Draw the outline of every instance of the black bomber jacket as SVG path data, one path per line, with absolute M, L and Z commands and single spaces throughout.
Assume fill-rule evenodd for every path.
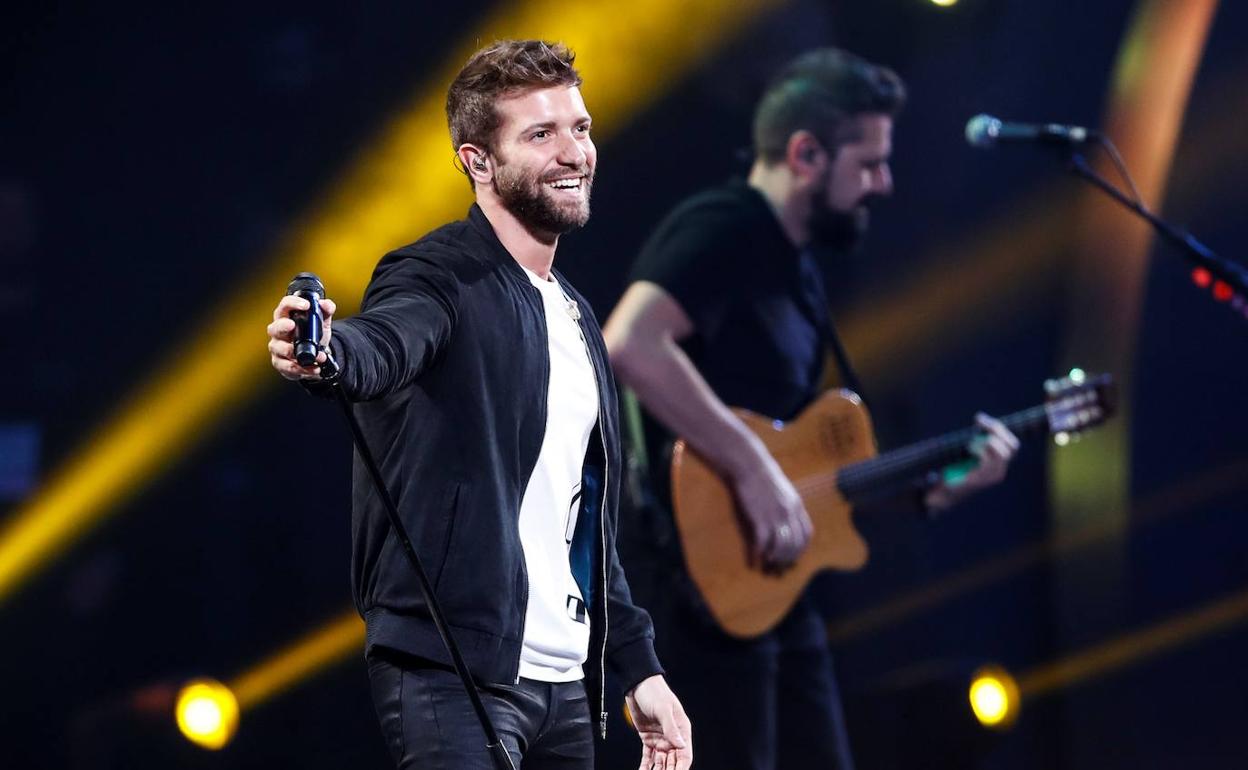
M 497 237 L 484 213 L 474 204 L 467 216 L 385 256 L 375 269 L 358 315 L 334 323 L 331 347 L 341 370 L 339 380 L 353 407 L 466 662 L 479 682 L 516 683 L 529 586 L 518 526 L 521 499 L 538 458 L 546 423 L 549 358 L 545 314 L 540 294 Z M 582 506 L 569 556 L 592 614 L 586 682 L 605 728 L 602 694 L 604 663 L 612 666 L 626 692 L 646 677 L 660 672 L 649 615 L 634 605 L 614 548 L 621 459 L 616 392 L 601 331 L 585 300 L 555 273 L 582 310 L 580 321 L 599 389 L 599 417 L 584 461 Z M 356 605 L 366 622 L 368 651 L 382 646 L 447 665 L 451 663 L 431 620 L 417 582 L 358 455 L 353 470 L 352 571 Z

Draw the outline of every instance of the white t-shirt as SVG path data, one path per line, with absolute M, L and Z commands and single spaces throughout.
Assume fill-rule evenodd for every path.
M 526 269 L 531 282 L 541 292 L 547 321 L 550 368 L 546 429 L 538 460 L 523 495 L 519 518 L 519 529 L 528 576 L 529 592 L 519 673 L 522 678 L 551 682 L 576 681 L 583 677 L 581 665 L 588 656 L 589 614 L 570 567 L 569 550 L 581 501 L 581 474 L 588 443 L 598 418 L 599 401 L 596 379 L 578 321 L 573 318 L 576 307 L 552 275 L 548 282 Z

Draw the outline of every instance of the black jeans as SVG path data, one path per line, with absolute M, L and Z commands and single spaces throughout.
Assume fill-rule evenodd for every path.
M 374 702 L 388 748 L 399 770 L 496 770 L 484 733 L 456 672 L 401 655 L 384 651 L 368 656 L 368 668 Z M 517 685 L 492 685 L 481 689 L 482 701 L 515 766 L 524 770 L 590 770 L 593 766 L 593 733 L 586 692 L 582 682 L 550 683 L 521 679 Z
M 823 622 L 808 599 L 802 598 L 775 629 L 756 639 L 738 640 L 719 630 L 686 574 L 669 568 L 650 572 L 638 565 L 628 565 L 634 600 L 652 612 L 656 631 L 656 646 L 669 683 L 691 720 L 695 746 L 695 767 L 711 770 L 853 770 L 853 762 Z M 610 736 L 600 758 L 600 770 L 631 770 L 637 767 L 637 748 Z

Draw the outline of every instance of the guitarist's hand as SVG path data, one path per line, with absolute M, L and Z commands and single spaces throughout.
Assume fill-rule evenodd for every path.
M 765 449 L 758 449 L 754 461 L 746 465 L 747 470 L 733 477 L 733 487 L 752 542 L 752 564 L 769 571 L 780 572 L 791 566 L 806 548 L 813 534 L 813 525 L 799 494 L 776 462 Z
M 969 449 L 975 456 L 973 467 L 966 469 L 954 468 L 952 473 L 947 469 L 944 479 L 926 492 L 925 501 L 929 510 L 938 511 L 946 509 L 978 491 L 1004 480 L 1009 464 L 1019 447 L 1020 441 L 1002 422 L 980 412 L 976 417 L 976 426 L 984 431 L 975 441 Z

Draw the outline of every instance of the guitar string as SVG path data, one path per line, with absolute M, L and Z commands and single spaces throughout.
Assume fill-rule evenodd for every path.
M 946 456 L 956 457 L 966 452 L 968 443 L 980 432 L 973 428 L 967 428 L 942 437 L 937 437 L 838 469 L 806 477 L 794 485 L 801 497 L 822 493 L 834 487 L 845 497 L 852 497 L 855 492 L 887 482 L 895 482 L 917 474 L 917 468 L 939 460 Z M 1048 423 L 1050 405 L 1039 405 L 1003 418 L 1002 422 L 1014 432 L 1027 432 Z M 1094 401 L 1088 405 L 1099 408 L 1099 403 Z
M 853 464 L 842 469 L 809 476 L 794 485 L 802 496 L 818 493 L 831 486 L 840 486 L 848 495 L 858 488 L 899 480 L 916 472 L 911 466 L 922 466 L 948 455 L 959 455 L 966 451 L 967 444 L 978 432 L 972 428 L 958 431 L 945 437 L 939 437 Z M 1045 406 L 1038 406 L 1006 417 L 1003 421 L 1011 429 L 1017 431 L 1033 428 L 1046 414 Z
M 904 477 L 909 474 L 904 472 L 908 467 L 929 456 L 935 457 L 959 450 L 965 446 L 965 441 L 950 440 L 945 446 L 937 447 L 924 446 L 907 448 L 862 461 L 842 469 L 822 472 L 806 477 L 794 484 L 795 488 L 803 498 L 822 492 L 833 487 L 841 487 L 849 495 L 855 489 L 885 482 L 893 476 Z
M 916 475 L 918 469 L 943 459 L 953 459 L 966 454 L 968 442 L 979 432 L 972 427 L 944 436 L 932 439 L 873 458 L 857 462 L 830 474 L 821 474 L 796 487 L 814 492 L 835 483 L 848 498 L 858 491 L 888 482 L 894 482 Z M 1033 431 L 1056 419 L 1050 412 L 1051 404 L 1037 406 L 1008 416 L 1002 420 L 1011 430 L 1022 433 Z M 1057 411 L 1069 412 L 1075 407 L 1101 408 L 1099 402 L 1094 400 L 1084 404 L 1073 404 Z M 1093 423 L 1085 415 L 1078 420 L 1084 428 Z
M 848 466 L 841 478 L 853 480 L 860 476 L 865 477 L 881 475 L 887 476 L 892 471 L 928 458 L 938 459 L 941 455 L 960 454 L 965 451 L 969 442 L 980 432 L 972 427 L 945 436 L 932 439 Z M 1026 432 L 1042 424 L 1046 417 L 1045 407 L 1041 406 L 1010 415 L 1002 420 L 1013 431 Z

